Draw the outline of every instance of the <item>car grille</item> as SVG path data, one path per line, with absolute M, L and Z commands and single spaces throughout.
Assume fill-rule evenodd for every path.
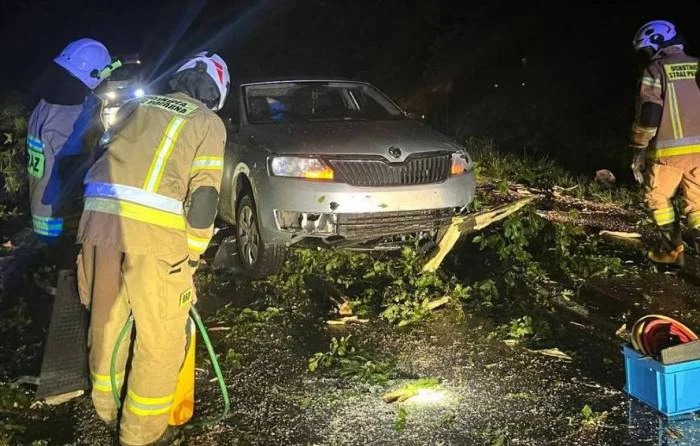
M 433 210 L 407 211 L 372 213 L 337 214 L 337 234 L 348 239 L 370 239 L 383 236 L 403 234 L 434 230 L 450 223 L 454 214 L 453 209 L 437 209 Z
M 333 169 L 336 180 L 355 186 L 396 186 L 429 184 L 445 181 L 449 174 L 451 163 L 451 153 L 441 153 L 419 156 L 414 156 L 401 163 L 391 163 L 381 159 L 329 159 L 328 161 Z

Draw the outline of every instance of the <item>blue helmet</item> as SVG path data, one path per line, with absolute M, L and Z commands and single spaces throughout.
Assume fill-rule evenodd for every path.
M 98 73 L 111 63 L 112 59 L 106 47 L 101 43 L 93 39 L 88 38 L 84 38 L 72 42 L 65 47 L 59 55 L 54 60 L 54 62 L 65 69 L 72 75 L 93 91 L 103 80 Z
M 678 36 L 674 25 L 670 22 L 662 20 L 656 20 L 644 24 L 639 29 L 635 35 L 633 40 L 633 44 L 636 50 L 651 49 L 656 51 L 666 46 Z

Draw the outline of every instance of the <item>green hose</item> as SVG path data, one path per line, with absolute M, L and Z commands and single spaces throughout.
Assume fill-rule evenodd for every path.
M 133 322 L 133 315 L 130 313 L 126 321 L 119 334 L 112 353 L 110 363 L 110 378 L 112 394 L 116 405 L 117 409 L 121 409 L 121 400 L 116 378 L 116 363 L 119 351 L 125 337 L 131 333 Z
M 197 310 L 192 306 L 190 310 L 190 316 L 194 321 L 198 327 L 206 347 L 221 390 L 224 407 L 222 414 L 218 417 L 211 420 L 203 421 L 197 423 L 186 425 L 184 429 L 191 429 L 197 427 L 202 427 L 217 423 L 227 417 L 230 409 L 230 401 L 226 384 L 223 377 L 217 358 L 204 324 Z
M 190 429 L 197 427 L 202 427 L 217 423 L 227 417 L 230 409 L 230 401 L 227 388 L 214 350 L 204 324 L 196 308 L 193 305 L 190 310 L 190 317 L 196 324 L 199 330 L 207 350 L 221 390 L 224 407 L 222 414 L 216 418 L 187 425 L 183 428 Z M 110 379 L 113 397 L 117 408 L 121 409 L 121 400 L 116 378 L 116 363 L 120 347 L 125 337 L 130 334 L 133 323 L 133 315 L 130 314 L 120 332 L 117 339 L 111 356 L 110 367 Z

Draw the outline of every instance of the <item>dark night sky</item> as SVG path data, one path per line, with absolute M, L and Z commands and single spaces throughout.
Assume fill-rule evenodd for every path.
M 622 134 L 628 123 L 637 67 L 630 43 L 636 28 L 646 20 L 658 18 L 672 20 L 688 39 L 691 54 L 700 50 L 700 22 L 695 1 L 659 2 L 600 1 L 596 2 L 541 1 L 513 2 L 494 0 L 473 2 L 464 0 L 412 1 L 315 0 L 285 1 L 208 1 L 161 68 L 171 66 L 179 56 L 206 43 L 226 57 L 234 77 L 269 76 L 291 74 L 333 74 L 366 79 L 416 107 L 435 106 L 427 91 L 453 83 L 450 99 L 450 120 L 442 123 L 449 133 L 490 133 L 492 128 L 512 127 L 510 144 L 525 137 L 532 140 L 525 145 L 545 147 L 545 151 L 581 151 L 567 139 L 586 139 L 592 133 Z M 0 0 L 2 29 L 5 84 L 25 89 L 70 39 L 88 36 L 102 40 L 114 53 L 140 51 L 146 61 L 154 62 L 164 53 L 182 18 L 200 2 L 187 0 L 102 2 L 73 0 L 51 1 L 19 1 Z M 625 134 L 614 143 L 624 145 Z
M 242 16 L 244 11 L 258 8 L 215 41 L 213 46 L 240 54 L 247 65 L 261 64 L 268 71 L 298 70 L 297 66 L 313 59 L 308 56 L 313 51 L 324 65 L 308 66 L 307 71 L 353 71 L 357 66 L 338 56 L 366 52 L 365 56 L 374 56 L 379 46 L 384 52 L 404 53 L 407 46 L 419 53 L 447 31 L 459 27 L 475 34 L 469 44 L 477 47 L 482 44 L 493 45 L 495 36 L 501 35 L 502 45 L 494 49 L 503 54 L 536 52 L 553 64 L 580 51 L 581 62 L 619 59 L 625 64 L 629 59 L 631 35 L 639 24 L 646 19 L 660 17 L 676 21 L 680 29 L 694 41 L 698 36 L 698 16 L 680 2 L 673 2 L 674 10 L 655 12 L 661 2 L 648 3 L 656 7 L 645 7 L 644 2 L 603 1 L 597 2 L 567 2 L 441 1 L 334 1 L 330 0 L 224 1 L 153 0 L 106 2 L 72 0 L 50 1 L 19 1 L 1 0 L 3 52 L 17 69 L 4 71 L 2 77 L 26 82 L 52 58 L 70 39 L 87 36 L 103 40 L 113 52 L 141 51 L 151 56 L 159 52 L 175 29 L 188 5 L 207 2 L 189 32 L 180 42 L 180 49 L 199 43 Z M 461 56 L 468 59 L 474 48 L 465 47 Z M 505 68 L 501 61 L 494 61 L 493 71 Z M 290 53 L 296 53 L 298 63 L 290 62 Z M 415 77 L 423 73 L 405 73 L 405 77 Z M 515 35 L 515 42 L 507 41 Z

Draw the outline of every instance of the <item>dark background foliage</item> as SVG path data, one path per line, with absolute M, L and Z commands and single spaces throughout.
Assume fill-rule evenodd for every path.
M 483 2 L 447 0 L 429 1 L 370 1 L 332 0 L 150 1 L 91 2 L 74 0 L 17 2 L 4 0 L 2 18 L 5 85 L 24 91 L 69 40 L 86 36 L 103 40 L 114 53 L 140 52 L 154 81 L 163 79 L 162 73 L 189 52 L 205 47 L 220 51 L 228 60 L 234 79 L 306 74 L 323 74 L 370 80 L 410 110 L 425 114 L 430 124 L 460 139 L 472 136 L 492 138 L 501 150 L 536 156 L 549 156 L 575 173 L 590 175 L 594 169 L 607 167 L 619 170 L 624 178 L 629 155 L 626 144 L 639 65 L 630 45 L 635 30 L 646 20 L 662 18 L 674 21 L 688 40 L 690 53 L 700 42 L 695 2 L 675 2 L 667 7 L 656 2 L 563 2 L 549 1 L 509 2 L 497 0 Z

